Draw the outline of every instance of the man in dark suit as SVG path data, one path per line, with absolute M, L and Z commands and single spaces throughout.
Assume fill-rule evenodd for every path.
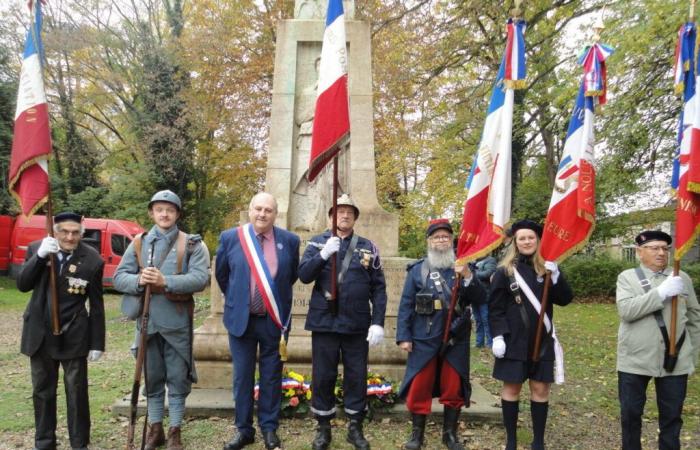
M 269 450 L 280 447 L 281 443 L 276 433 L 281 401 L 281 379 L 280 340 L 285 338 L 290 323 L 293 285 L 297 278 L 300 238 L 294 234 L 274 226 L 277 213 L 276 199 L 268 193 L 257 193 L 251 201 L 249 208 L 249 224 L 227 230 L 221 234 L 216 259 L 216 279 L 225 297 L 223 322 L 229 333 L 229 342 L 234 368 L 233 386 L 235 407 L 235 422 L 238 432 L 225 446 L 224 450 L 238 450 L 254 442 L 255 430 L 253 426 L 253 399 L 256 355 L 259 346 L 259 363 L 260 385 L 258 404 L 258 424 L 263 436 L 265 447 Z
M 70 443 L 73 449 L 87 449 L 90 433 L 90 421 L 87 372 L 87 361 L 98 361 L 105 347 L 105 325 L 102 283 L 104 262 L 97 251 L 81 241 L 83 230 L 81 215 L 65 212 L 54 216 L 55 238 L 48 237 L 30 244 L 26 255 L 26 259 L 17 279 L 17 286 L 20 291 L 27 292 L 33 289 L 33 293 L 25 312 L 21 343 L 21 352 L 30 357 L 35 421 L 35 449 L 56 449 L 56 397 L 59 364 L 63 367 Z M 49 286 L 49 255 L 55 253 L 59 321 L 61 326 L 61 333 L 57 336 L 52 334 Z M 89 301 L 89 312 L 85 306 L 85 301 Z

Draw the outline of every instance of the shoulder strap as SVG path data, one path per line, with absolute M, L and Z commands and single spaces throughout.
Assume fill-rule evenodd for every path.
M 139 269 L 141 269 L 144 267 L 142 261 L 141 257 L 142 245 L 142 239 L 145 232 L 144 232 L 135 236 L 133 243 L 134 245 L 134 249 Z
M 665 348 L 665 356 L 664 367 L 668 372 L 672 372 L 675 365 L 675 361 L 670 367 L 667 367 L 669 355 L 670 340 L 661 310 L 655 310 L 653 314 L 664 340 Z M 641 268 L 636 266 L 635 272 L 645 293 L 649 292 L 651 289 L 651 283 L 645 276 Z M 677 343 L 676 351 L 679 353 L 685 339 L 685 328 Z
M 352 237 L 342 262 L 341 269 L 338 274 L 338 285 L 341 285 L 344 277 L 348 269 L 354 252 L 357 245 L 358 239 L 358 235 L 354 233 Z
M 183 262 L 187 238 L 187 234 L 180 230 L 178 236 L 176 243 L 176 253 L 177 257 L 176 274 L 182 274 Z

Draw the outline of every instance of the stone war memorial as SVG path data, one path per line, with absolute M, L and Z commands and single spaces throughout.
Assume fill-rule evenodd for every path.
M 327 213 L 332 204 L 332 174 L 330 170 L 319 176 L 312 186 L 307 183 L 304 176 L 308 166 L 321 48 L 325 24 L 326 2 L 321 0 L 296 0 L 294 19 L 280 21 L 277 26 L 277 44 L 275 57 L 268 159 L 264 189 L 275 196 L 278 202 L 278 213 L 276 225 L 296 233 L 302 238 L 301 253 L 306 249 L 306 240 L 328 228 Z M 361 211 L 355 229 L 357 233 L 372 240 L 379 249 L 386 279 L 388 300 L 386 312 L 384 343 L 370 349 L 369 370 L 390 378 L 398 387 L 405 370 L 406 355 L 395 343 L 397 313 L 408 263 L 412 260 L 398 256 L 398 216 L 381 209 L 376 194 L 376 179 L 373 140 L 373 107 L 370 23 L 354 19 L 354 1 L 344 1 L 348 55 L 349 100 L 351 137 L 349 147 L 339 158 L 339 194 L 348 193 Z M 193 351 L 199 380 L 188 400 L 187 412 L 193 415 L 230 415 L 234 407 L 232 392 L 232 367 L 227 331 L 223 325 L 223 296 L 213 276 L 211 282 L 211 312 L 202 325 L 195 330 Z M 288 357 L 285 367 L 309 377 L 311 373 L 311 334 L 303 328 L 313 285 L 297 282 L 294 287 L 291 329 L 287 345 Z M 489 418 L 493 414 L 500 414 L 500 410 L 492 407 L 493 399 L 485 390 L 475 385 L 473 400 L 481 406 L 472 405 L 471 413 L 478 417 Z M 241 211 L 241 224 L 247 221 L 248 211 Z M 434 408 L 440 415 L 443 408 Z

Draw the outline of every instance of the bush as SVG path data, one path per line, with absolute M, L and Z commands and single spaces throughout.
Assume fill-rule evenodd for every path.
M 573 290 L 575 297 L 579 298 L 592 297 L 610 297 L 614 299 L 615 295 L 617 276 L 624 270 L 630 268 L 635 267 L 637 263 L 633 263 L 611 258 L 607 256 L 578 256 L 567 259 L 562 265 L 562 270 Z

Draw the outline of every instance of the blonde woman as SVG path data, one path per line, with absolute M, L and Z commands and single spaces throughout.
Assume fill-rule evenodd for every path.
M 493 371 L 493 377 L 504 382 L 501 394 L 503 419 L 507 439 L 506 450 L 517 450 L 516 435 L 520 393 L 525 380 L 529 380 L 531 413 L 533 432 L 532 450 L 544 450 L 544 433 L 548 412 L 548 401 L 551 384 L 554 380 L 555 346 L 556 339 L 551 332 L 543 332 L 538 362 L 532 361 L 532 355 L 546 270 L 551 271 L 551 283 L 546 311 L 551 325 L 553 304 L 564 306 L 571 302 L 573 295 L 569 286 L 554 262 L 545 262 L 539 252 L 542 227 L 531 220 L 521 220 L 512 225 L 513 242 L 502 259 L 492 281 L 489 308 L 489 320 L 493 338 L 492 351 L 496 358 Z

